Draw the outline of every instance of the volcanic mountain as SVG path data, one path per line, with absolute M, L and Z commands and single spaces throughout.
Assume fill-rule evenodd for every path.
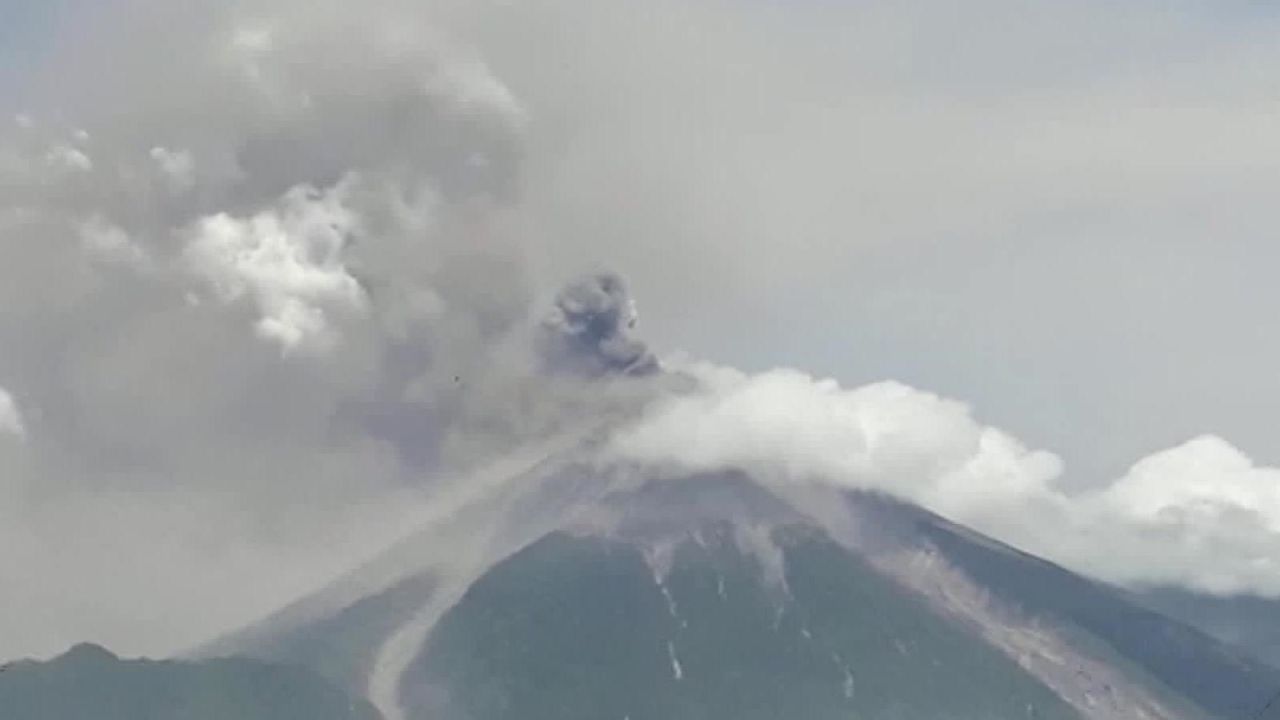
M 561 457 L 505 470 L 399 544 L 327 587 L 253 626 L 199 650 L 202 656 L 237 655 L 307 666 L 350 692 L 368 697 L 388 720 L 524 720 L 732 718 L 825 718 L 998 720 L 1020 718 L 1280 719 L 1280 708 L 1268 704 L 1280 688 L 1280 671 L 1209 635 L 1148 608 L 1139 598 L 1008 547 L 915 506 L 875 494 L 814 488 L 782 493 L 739 472 L 665 478 Z

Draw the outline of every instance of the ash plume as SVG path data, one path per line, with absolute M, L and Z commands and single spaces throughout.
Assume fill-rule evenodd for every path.
M 583 277 L 568 284 L 556 296 L 552 313 L 542 324 L 541 344 L 545 362 L 552 370 L 576 373 L 591 377 L 613 374 L 640 376 L 656 373 L 660 369 L 657 360 L 644 343 L 632 334 L 638 318 L 635 305 L 622 278 L 613 273 L 600 273 Z

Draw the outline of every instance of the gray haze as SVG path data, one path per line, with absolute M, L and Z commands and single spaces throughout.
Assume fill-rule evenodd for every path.
M 0 82 L 0 516 L 0 577 L 13 578 L 0 656 L 53 653 L 80 639 L 105 642 L 121 652 L 168 653 L 265 614 L 399 536 L 422 486 L 635 394 L 583 387 L 577 371 L 543 380 L 547 327 L 574 328 L 564 283 L 606 267 L 625 278 L 604 336 L 586 371 L 654 363 L 638 334 L 661 356 L 681 351 L 752 370 L 795 365 L 854 387 L 887 378 L 968 402 L 973 409 L 895 384 L 843 390 L 790 371 L 752 376 L 693 363 L 706 392 L 657 409 L 616 446 L 628 459 L 697 468 L 746 466 L 774 476 L 823 474 L 845 486 L 885 488 L 1112 580 L 1279 594 L 1271 559 L 1280 547 L 1279 449 L 1270 430 L 1280 402 L 1280 350 L 1266 309 L 1278 302 L 1272 200 L 1280 163 L 1274 76 L 1278 18 L 1243 3 L 1087 2 L 1052 8 L 994 1 L 975 4 L 624 0 L 293 2 L 172 3 L 118 0 L 37 12 L 0 0 L 6 70 Z M 1063 544 L 1084 529 L 1099 536 L 1097 544 Z M 1198 549 L 1169 560 L 1172 537 Z M 626 290 L 643 311 L 632 328 Z M 897 435 L 866 433 L 887 418 Z

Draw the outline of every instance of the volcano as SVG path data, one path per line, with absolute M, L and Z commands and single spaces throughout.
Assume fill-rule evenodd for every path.
M 1069 572 L 909 504 L 871 493 L 812 489 L 782 493 L 739 472 L 668 478 L 568 461 L 548 461 L 526 468 L 492 490 L 502 495 L 500 512 L 481 522 L 473 504 L 465 504 L 334 583 L 252 626 L 198 650 L 201 656 L 236 655 L 309 667 L 352 694 L 369 697 L 387 719 L 542 720 L 613 718 L 623 720 L 834 718 L 996 720 L 1020 718 L 1280 719 L 1280 708 L 1269 703 L 1280 687 L 1280 670 L 1161 613 L 1128 592 Z

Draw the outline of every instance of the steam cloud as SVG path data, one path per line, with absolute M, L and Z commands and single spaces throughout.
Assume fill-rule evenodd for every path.
M 702 54 L 720 4 L 661 2 L 612 5 L 619 39 L 664 13 L 656 34 L 679 50 L 651 60 L 652 81 L 632 89 L 646 111 L 618 102 L 611 64 L 505 62 L 528 83 L 542 72 L 574 72 L 531 105 L 446 26 L 504 38 L 531 16 L 558 33 L 577 33 L 540 4 L 495 29 L 463 3 L 186 2 L 181 9 L 139 0 L 140 12 L 168 30 L 142 34 L 107 28 L 58 71 L 59 96 L 25 109 L 0 135 L 0 364 L 0 433 L 0 576 L 19 579 L 5 600 L 18 611 L 0 625 L 0 656 L 49 654 L 89 639 L 124 653 L 169 653 L 260 617 L 401 536 L 417 516 L 420 487 L 435 487 L 512 447 L 553 437 L 586 418 L 630 419 L 598 459 L 679 473 L 736 467 L 775 487 L 811 483 L 886 491 L 1098 577 L 1125 583 L 1166 583 L 1222 592 L 1280 593 L 1280 470 L 1257 466 L 1221 438 L 1203 437 L 1143 459 L 1117 481 L 1094 491 L 1066 488 L 1061 459 L 976 420 L 965 405 L 893 382 L 851 389 L 789 369 L 755 374 L 657 357 L 634 333 L 635 308 L 620 276 L 594 272 L 541 301 L 565 277 L 601 261 L 700 278 L 708 267 L 724 268 L 732 299 L 769 282 L 792 288 L 811 270 L 782 238 L 803 242 L 803 218 L 846 207 L 845 168 L 819 163 L 816 176 L 789 164 L 796 148 L 767 146 L 751 131 L 731 140 L 707 137 L 716 124 L 689 117 L 709 86 L 725 94 L 723 116 L 773 129 L 809 112 L 828 119 L 830 96 L 814 72 L 789 104 L 736 87 L 738 35 L 715 35 L 730 61 L 699 76 L 683 59 Z M 971 177 L 938 160 L 985 149 L 997 132 L 966 109 L 940 146 L 923 145 L 927 173 L 902 172 L 903 157 L 865 143 L 884 183 L 936 180 L 929 193 L 953 212 L 908 213 L 915 225 L 894 234 L 924 233 L 935 214 L 971 222 L 948 232 L 986 230 L 984 212 L 970 212 Z M 697 177 L 751 176 L 724 205 L 753 212 L 704 213 L 673 189 L 614 177 L 653 158 Z M 720 157 L 772 161 L 781 185 L 812 179 L 789 205 L 752 173 L 706 160 L 702 149 L 719 142 Z M 825 262 L 854 248 L 844 233 L 807 250 Z M 677 130 L 619 142 L 613 132 L 636 124 Z M 985 166 L 995 187 L 1017 187 L 1015 170 Z M 898 123 L 889 117 L 858 118 L 870 137 Z M 558 165 L 561 133 L 588 139 Z M 939 115 L 932 106 L 909 105 L 908 123 Z M 547 5 L 591 15 L 603 3 Z M 748 267 L 745 235 L 767 256 Z M 775 71 L 767 53 L 750 53 L 761 74 Z M 609 158 L 582 171 L 581 154 Z M 807 152 L 826 159 L 831 148 L 818 141 Z M 610 39 L 583 35 L 593 52 Z M 605 241 L 594 222 L 619 233 Z M 580 98 L 579 83 L 603 94 Z M 1142 146 L 1117 134 L 1117 147 Z
M 1098 489 L 1070 492 L 1060 485 L 1064 462 L 1051 452 L 1032 450 L 1007 433 L 978 422 L 964 404 L 892 382 L 850 389 L 788 369 L 751 376 L 714 365 L 694 364 L 681 369 L 698 379 L 698 392 L 658 402 L 647 418 L 613 438 L 616 456 L 651 467 L 668 476 L 719 470 L 743 470 L 770 486 L 822 485 L 876 491 L 914 502 L 1013 545 L 1092 576 L 1130 586 L 1161 585 L 1188 587 L 1216 594 L 1256 593 L 1280 597 L 1280 469 L 1255 466 L 1244 454 L 1219 437 L 1204 436 L 1140 460 L 1124 476 Z

